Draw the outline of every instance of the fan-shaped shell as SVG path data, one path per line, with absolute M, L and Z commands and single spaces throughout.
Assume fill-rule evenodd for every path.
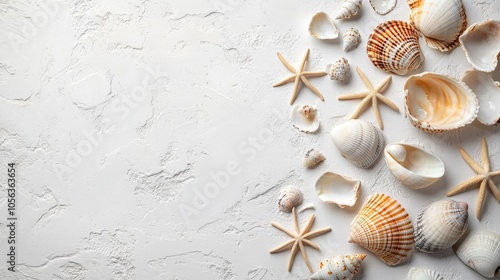
M 415 221 L 414 230 L 414 237 L 415 245 L 420 251 L 428 253 L 436 253 L 452 247 L 461 237 L 467 228 L 468 222 L 468 207 L 467 203 L 450 200 L 441 200 L 431 204 L 419 215 Z
M 479 108 L 478 101 L 475 95 L 465 83 L 444 75 L 428 72 L 417 75 L 411 76 L 406 80 L 404 87 L 405 93 L 405 107 L 407 115 L 413 125 L 418 128 L 427 132 L 432 133 L 447 131 L 457 129 L 473 122 L 477 117 Z
M 363 168 L 368 168 L 372 166 L 378 158 L 382 151 L 384 146 L 384 138 L 380 129 L 369 122 L 354 119 L 346 122 L 333 128 L 331 132 L 331 136 L 341 155 L 354 165 Z
M 407 280 L 445 280 L 443 276 L 442 276 L 437 272 L 432 270 L 413 267 L 409 270 L 407 277 Z
M 362 4 L 362 0 L 343 0 L 343 3 L 337 16 L 336 19 L 346 19 L 351 18 L 351 17 L 356 15 L 360 9 Z
M 483 276 L 489 278 L 500 275 L 500 234 L 491 231 L 479 230 L 469 234 L 463 242 L 454 247 L 456 255 L 459 257 L 462 262 Z
M 394 266 L 403 262 L 410 257 L 413 246 L 413 227 L 409 216 L 405 209 L 395 200 L 389 196 L 384 194 L 373 194 L 367 198 L 362 208 L 351 224 L 351 230 L 348 242 L 358 244 L 373 253 L 389 266 Z
M 356 202 L 359 196 L 361 187 L 361 181 L 353 179 L 331 172 L 326 172 L 318 179 L 315 185 L 316 192 L 319 198 L 323 201 L 329 203 L 333 203 L 337 204 L 340 208 L 344 208 L 346 206 L 352 207 Z
M 375 11 L 376 12 L 381 15 L 385 15 L 392 11 L 396 6 L 397 2 L 397 0 L 370 0 L 370 3 L 372 7 Z
M 334 257 L 331 259 L 327 259 L 322 261 L 319 266 L 319 270 L 312 275 L 309 279 L 312 280 L 339 280 L 337 279 L 351 280 L 358 272 L 360 268 L 362 261 L 366 258 L 366 254 L 354 254 L 352 255 L 342 255 Z
M 303 195 L 301 191 L 297 188 L 290 186 L 285 186 L 284 188 L 280 190 L 278 198 L 278 205 L 280 210 L 288 213 L 292 212 L 292 208 L 293 208 L 301 204 L 303 200 Z
M 475 93 L 479 103 L 478 121 L 486 125 L 495 125 L 500 119 L 500 89 L 493 79 L 490 73 L 482 72 L 475 70 L 467 71 L 461 80 Z M 500 42 L 498 42 L 499 46 Z
M 420 49 L 417 31 L 409 24 L 403 21 L 395 20 L 391 20 L 378 25 L 374 30 L 369 37 L 367 45 L 367 50 L 368 56 L 372 63 L 378 68 L 384 71 L 400 75 L 404 75 L 410 71 L 420 68 L 424 60 L 424 57 Z
M 307 168 L 312 168 L 316 166 L 320 163 L 324 161 L 326 159 L 324 155 L 314 149 L 309 149 L 306 153 L 302 159 L 302 161 L 303 165 Z
M 496 68 L 498 57 L 500 53 L 500 21 L 496 20 L 487 20 L 483 22 L 471 25 L 459 38 L 463 50 L 469 63 L 477 70 L 485 72 L 492 72 Z
M 336 80 L 342 82 L 344 81 L 350 76 L 351 72 L 350 66 L 348 60 L 343 57 L 342 58 L 338 60 L 334 63 L 332 64 L 328 64 L 327 67 L 326 71 L 328 74 L 331 80 Z
M 432 184 L 438 180 L 444 175 L 445 167 L 443 161 L 437 156 L 421 147 L 403 143 L 394 143 L 387 146 L 384 151 L 386 164 L 393 175 L 405 185 L 410 188 L 415 189 L 419 189 L 424 188 Z
M 428 46 L 432 48 L 437 49 L 443 52 L 454 49 L 459 43 L 459 37 L 467 27 L 467 19 L 462 0 L 407 0 L 411 10 L 409 19 L 411 24 L 415 26 L 416 29 L 422 33 Z
M 319 119 L 319 113 L 314 106 L 306 105 L 294 105 L 291 110 L 291 122 L 294 127 L 303 132 L 310 133 L 314 132 L 318 130 L 320 124 Z
M 354 28 L 350 28 L 344 33 L 343 38 L 343 50 L 347 52 L 353 49 L 357 46 L 358 46 L 361 41 L 361 35 L 358 29 Z
M 313 16 L 309 25 L 309 32 L 312 37 L 316 39 L 326 40 L 330 39 L 334 39 L 338 38 L 339 32 L 336 26 L 327 13 L 323 12 L 318 12 Z

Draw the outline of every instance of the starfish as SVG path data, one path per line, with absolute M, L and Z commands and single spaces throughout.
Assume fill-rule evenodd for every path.
M 314 272 L 309 261 L 307 255 L 304 245 L 308 245 L 318 250 L 319 250 L 319 246 L 308 239 L 310 239 L 329 232 L 331 231 L 331 228 L 325 228 L 311 232 L 309 232 L 314 222 L 315 218 L 314 214 L 310 217 L 304 229 L 301 232 L 299 229 L 295 207 L 292 210 L 293 220 L 294 226 L 296 233 L 290 231 L 275 223 L 271 225 L 280 230 L 293 238 L 280 246 L 275 248 L 270 251 L 271 254 L 280 252 L 291 248 L 291 252 L 288 263 L 288 270 L 290 273 L 295 257 L 299 250 L 301 251 L 303 258 L 311 273 Z
M 308 58 L 310 50 L 308 48 L 302 60 L 300 67 L 298 71 L 286 61 L 284 57 L 278 52 L 277 54 L 280 60 L 285 66 L 286 68 L 294 74 L 287 78 L 273 85 L 273 87 L 278 87 L 285 84 L 289 83 L 294 82 L 294 91 L 291 99 L 290 104 L 294 103 L 298 95 L 299 87 L 300 89 L 301 82 L 303 83 L 312 91 L 324 102 L 324 96 L 306 79 L 309 77 L 318 77 L 326 75 L 327 73 L 322 71 L 314 72 L 304 71 Z
M 374 113 L 379 126 L 383 131 L 383 124 L 378 107 L 378 99 L 384 103 L 394 110 L 399 113 L 399 108 L 390 100 L 386 97 L 379 93 L 384 90 L 391 80 L 391 76 L 386 77 L 382 83 L 378 86 L 375 89 L 359 67 L 355 67 L 358 74 L 369 91 L 357 93 L 351 93 L 342 95 L 338 97 L 338 100 L 345 100 L 358 99 L 363 98 L 363 99 L 356 110 L 351 116 L 350 119 L 355 119 L 359 117 L 363 113 L 366 108 L 367 104 L 371 101 Z
M 463 182 L 447 193 L 447 196 L 452 196 L 463 192 L 479 186 L 479 194 L 477 203 L 476 214 L 477 218 L 480 219 L 482 212 L 482 206 L 484 201 L 487 185 L 488 185 L 490 189 L 499 203 L 500 203 L 500 192 L 495 184 L 491 178 L 498 176 L 500 176 L 500 170 L 492 172 L 490 170 L 490 164 L 487 145 L 486 139 L 483 135 L 482 142 L 482 161 L 483 167 L 480 167 L 467 153 L 463 148 L 459 147 L 459 151 L 461 155 L 466 162 L 478 175 L 475 176 Z

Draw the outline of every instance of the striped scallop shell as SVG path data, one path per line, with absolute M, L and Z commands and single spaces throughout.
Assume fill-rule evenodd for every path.
M 413 246 L 413 228 L 411 220 L 408 213 L 398 202 L 387 195 L 383 194 L 373 194 L 367 198 L 362 208 L 351 224 L 351 230 L 348 242 L 358 244 L 373 253 L 389 266 L 395 266 L 406 260 L 410 257 Z
M 418 32 L 409 24 L 405 22 L 397 20 L 391 20 L 378 25 L 371 34 L 368 39 L 367 48 L 368 57 L 376 67 L 384 71 L 400 75 L 404 75 L 410 71 L 420 68 L 424 60 L 419 44 Z
M 468 222 L 468 207 L 467 203 L 450 200 L 441 200 L 431 204 L 419 215 L 415 221 L 414 230 L 414 237 L 415 245 L 420 251 L 428 253 L 436 253 L 452 247 L 461 237 L 467 228 Z
M 409 270 L 407 277 L 407 280 L 445 280 L 443 276 L 442 276 L 437 272 L 432 270 L 413 267 Z

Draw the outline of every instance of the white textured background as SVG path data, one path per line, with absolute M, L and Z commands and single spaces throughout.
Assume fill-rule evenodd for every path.
M 307 31 L 310 16 L 321 10 L 336 16 L 341 1 L 228 0 L 200 1 L 112 1 L 30 1 L 2 0 L 0 4 L 0 205 L 0 250 L 6 261 L 6 163 L 16 162 L 18 185 L 17 274 L 9 273 L 3 260 L 0 272 L 0 279 L 304 279 L 310 274 L 299 255 L 291 272 L 286 271 L 288 252 L 271 255 L 269 249 L 284 242 L 288 238 L 270 225 L 273 220 L 291 229 L 291 215 L 278 212 L 277 193 L 286 183 L 299 187 L 305 193 L 305 203 L 314 203 L 317 208 L 298 215 L 302 223 L 314 212 L 317 217 L 313 230 L 330 225 L 334 231 L 313 240 L 321 246 L 321 252 L 308 248 L 308 254 L 315 267 L 323 259 L 339 254 L 367 252 L 359 246 L 347 243 L 349 224 L 369 194 L 381 191 L 401 201 L 413 219 L 431 202 L 446 198 L 445 193 L 455 185 L 475 174 L 458 155 L 457 146 L 462 145 L 477 161 L 480 157 L 480 135 L 487 135 L 493 168 L 500 169 L 499 128 L 489 128 L 476 123 L 455 133 L 429 135 L 414 128 L 404 116 L 380 105 L 387 143 L 401 140 L 426 146 L 445 160 L 446 174 L 437 184 L 420 191 L 411 190 L 396 182 L 381 159 L 370 171 L 356 168 L 343 159 L 335 148 L 328 132 L 354 110 L 359 101 L 337 101 L 338 94 L 365 89 L 357 74 L 343 85 L 324 77 L 310 80 L 325 96 L 325 102 L 318 102 L 322 123 L 319 133 L 308 135 L 298 132 L 289 124 L 291 85 L 272 89 L 271 85 L 289 75 L 275 54 L 278 50 L 296 67 L 306 49 L 311 48 L 308 70 L 323 70 L 326 64 L 345 56 L 353 67 L 360 66 L 375 85 L 387 75 L 370 64 L 365 51 L 367 37 L 377 24 L 390 19 L 408 19 L 409 9 L 405 1 L 400 0 L 396 9 L 386 16 L 377 15 L 366 2 L 356 19 L 336 23 L 342 33 L 350 27 L 359 27 L 364 42 L 356 49 L 344 54 L 340 41 L 323 42 L 312 39 Z M 404 279 L 411 265 L 439 270 L 447 279 L 480 279 L 479 275 L 461 263 L 451 250 L 437 255 L 414 252 L 411 262 L 390 269 L 370 253 L 356 279 Z M 319 175 L 328 170 L 362 180 L 362 195 L 353 209 L 343 209 L 323 203 L 316 197 L 313 186 Z M 430 49 L 420 40 L 426 59 L 424 69 L 459 77 L 470 68 L 460 47 L 446 54 Z M 500 205 L 488 193 L 481 222 L 475 218 L 477 189 L 453 198 L 470 203 L 470 229 L 486 228 L 500 232 Z M 500 2 L 492 0 L 464 0 L 470 24 L 489 18 L 499 19 Z M 226 172 L 228 164 L 236 167 L 230 183 L 196 209 L 193 201 L 214 180 L 212 174 Z M 299 158 L 307 148 L 317 148 L 327 156 L 327 161 L 314 170 L 304 170 Z M 385 94 L 403 110 L 402 86 L 406 77 L 395 76 Z M 317 102 L 317 97 L 307 89 L 302 89 L 296 104 Z M 367 111 L 360 119 L 374 121 L 373 112 Z M 183 217 L 181 209 L 193 210 Z

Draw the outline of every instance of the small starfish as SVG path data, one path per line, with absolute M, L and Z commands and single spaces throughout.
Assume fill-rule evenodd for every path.
M 351 116 L 350 119 L 355 119 L 359 117 L 363 113 L 366 108 L 367 104 L 371 101 L 375 116 L 379 126 L 383 131 L 383 124 L 378 107 L 378 99 L 384 103 L 394 110 L 399 113 L 399 108 L 390 100 L 379 92 L 383 91 L 391 80 L 391 76 L 389 76 L 378 86 L 375 89 L 359 67 L 356 67 L 356 71 L 369 91 L 364 92 L 344 94 L 338 97 L 338 100 L 345 100 L 358 99 L 363 98 L 363 99 L 356 110 Z
M 288 271 L 290 272 L 296 255 L 300 248 L 303 258 L 311 273 L 314 272 L 308 259 L 304 245 L 308 245 L 318 250 L 319 250 L 319 246 L 308 239 L 310 239 L 326 233 L 331 231 L 331 228 L 325 228 L 311 232 L 309 232 L 314 222 L 315 218 L 314 214 L 310 217 L 304 229 L 300 231 L 297 221 L 297 217 L 295 207 L 292 210 L 294 227 L 295 227 L 296 234 L 289 231 L 276 223 L 272 223 L 272 226 L 280 230 L 293 238 L 280 246 L 275 248 L 270 251 L 271 254 L 280 252 L 291 248 L 291 253 L 289 258 L 288 267 Z
M 495 184 L 491 178 L 498 176 L 500 176 L 500 170 L 492 172 L 490 170 L 490 164 L 487 145 L 486 139 L 483 135 L 482 142 L 482 161 L 483 167 L 480 167 L 467 153 L 463 148 L 459 147 L 459 151 L 461 155 L 466 162 L 474 171 L 479 174 L 463 182 L 455 187 L 454 189 L 447 193 L 447 196 L 452 196 L 469 190 L 475 187 L 479 186 L 479 193 L 476 211 L 476 215 L 479 220 L 482 214 L 482 207 L 484 200 L 486 192 L 486 185 L 488 185 L 490 189 L 499 203 L 500 203 L 500 192 Z
M 277 54 L 280 60 L 285 66 L 289 70 L 294 74 L 287 78 L 273 85 L 273 87 L 278 87 L 285 84 L 293 82 L 295 83 L 294 87 L 294 91 L 291 99 L 290 104 L 294 103 L 298 95 L 298 93 L 301 83 L 301 81 L 312 91 L 324 102 L 324 96 L 306 79 L 309 77 L 318 77 L 326 75 L 327 73 L 322 71 L 314 72 L 304 71 L 308 58 L 310 50 L 308 48 L 302 60 L 300 67 L 298 71 L 286 61 L 284 57 L 278 52 Z

